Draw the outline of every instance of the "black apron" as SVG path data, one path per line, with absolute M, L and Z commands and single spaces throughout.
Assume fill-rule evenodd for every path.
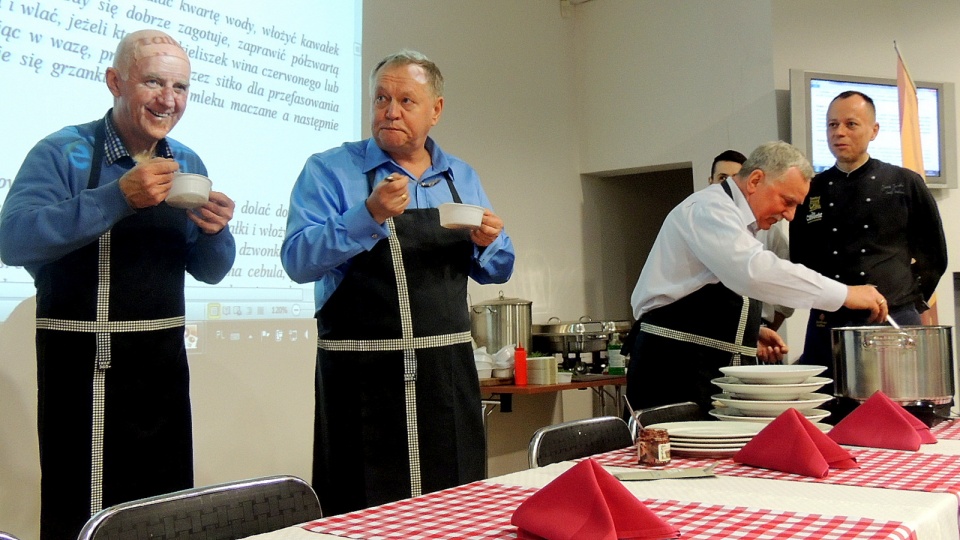
M 635 324 L 631 334 L 635 336 L 628 373 L 627 396 L 632 406 L 636 409 L 687 401 L 697 402 L 704 416 L 711 407 L 711 396 L 722 391 L 709 381 L 723 375 L 718 368 L 730 365 L 757 364 L 756 346 L 759 333 L 762 304 L 758 301 L 736 294 L 721 283 L 710 284 L 679 300 L 646 313 Z M 726 182 L 722 186 L 732 199 L 732 193 Z
M 162 204 L 121 220 L 99 239 L 40 269 L 36 277 L 37 293 L 38 426 L 41 472 L 41 539 L 50 540 L 74 539 L 92 514 L 113 504 L 191 487 L 194 483 L 188 365 L 184 343 L 184 278 L 187 220 L 184 212 Z M 97 124 L 88 189 L 98 187 L 104 151 L 104 122 Z
M 369 251 L 354 257 L 343 280 L 317 314 L 319 335 L 316 380 L 316 401 L 313 480 L 326 516 L 394 501 L 482 479 L 484 475 L 485 446 L 478 379 L 472 352 L 466 288 L 474 250 L 467 231 L 441 228 L 437 209 L 411 209 L 386 221 L 392 234 Z M 456 203 L 461 201 L 448 175 L 447 183 Z M 371 190 L 374 182 L 372 171 L 366 179 Z

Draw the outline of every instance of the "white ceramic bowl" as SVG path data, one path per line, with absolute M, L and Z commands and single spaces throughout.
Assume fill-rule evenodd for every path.
M 794 400 L 803 395 L 815 392 L 823 386 L 833 382 L 832 379 L 821 377 L 810 377 L 806 382 L 797 384 L 754 384 L 744 383 L 733 377 L 721 377 L 710 381 L 725 392 L 735 398 L 751 400 L 769 400 L 773 401 Z
M 492 371 L 492 377 L 497 378 L 508 378 L 513 376 L 513 368 L 494 368 Z
M 712 396 L 713 400 L 721 403 L 726 407 L 737 409 L 748 416 L 769 417 L 775 417 L 788 409 L 793 408 L 801 412 L 813 409 L 832 399 L 830 395 L 815 393 L 802 395 L 799 399 L 781 401 L 736 399 L 727 394 L 719 394 Z
M 455 203 L 443 203 L 438 207 L 441 226 L 450 229 L 467 229 L 471 230 L 479 228 L 484 212 L 484 208 L 480 206 Z
M 826 366 L 800 365 L 752 365 L 730 366 L 718 368 L 724 375 L 737 378 L 743 383 L 758 384 L 798 384 L 802 383 L 826 370 Z
M 168 193 L 166 200 L 167 204 L 174 207 L 188 209 L 196 208 L 205 204 L 209 199 L 209 195 L 212 184 L 210 179 L 200 174 L 184 173 L 175 173 L 171 189 Z

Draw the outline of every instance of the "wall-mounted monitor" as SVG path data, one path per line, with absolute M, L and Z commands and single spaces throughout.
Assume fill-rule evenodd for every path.
M 869 154 L 873 157 L 892 164 L 902 165 L 897 80 L 893 78 L 866 77 L 797 70 L 790 70 L 791 125 L 792 143 L 806 153 L 817 173 L 834 166 L 835 160 L 828 147 L 826 136 L 826 115 L 830 102 L 843 91 L 853 90 L 859 91 L 873 98 L 877 111 L 877 121 L 880 125 L 879 135 L 869 146 Z M 923 161 L 928 186 L 932 188 L 957 187 L 956 130 L 956 117 L 954 87 L 953 83 L 934 83 L 916 81 Z

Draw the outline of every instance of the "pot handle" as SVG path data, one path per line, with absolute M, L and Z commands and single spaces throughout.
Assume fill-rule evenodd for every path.
M 905 333 L 887 333 L 883 334 L 876 334 L 864 337 L 863 344 L 863 349 L 881 349 L 885 348 L 912 349 L 916 349 L 916 341 L 909 335 Z

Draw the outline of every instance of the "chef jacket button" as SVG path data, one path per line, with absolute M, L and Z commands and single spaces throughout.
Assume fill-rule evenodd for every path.
M 863 227 L 864 229 L 868 229 L 869 227 L 870 226 L 865 224 Z
M 834 279 L 835 278 L 837 280 L 841 279 L 840 278 L 840 275 L 835 275 Z
M 838 253 L 839 252 L 835 250 L 834 252 L 833 250 L 833 255 L 837 255 Z
M 829 203 L 829 205 L 827 206 L 833 207 L 834 205 L 833 203 Z
M 871 202 L 872 199 L 869 197 L 865 199 L 867 203 L 868 202 Z
M 831 186 L 833 185 L 833 181 L 831 181 L 827 183 L 829 184 L 827 185 L 831 185 Z
M 861 249 L 861 253 L 866 253 L 866 249 Z
M 837 229 L 836 228 L 832 228 L 832 232 L 837 232 Z
M 873 174 L 871 177 L 872 180 L 875 180 L 876 178 L 875 174 L 874 176 Z
M 374 239 L 378 239 L 380 235 L 376 233 L 375 233 L 370 236 Z
M 865 272 L 862 272 L 861 270 L 860 275 L 861 276 L 865 276 Z

